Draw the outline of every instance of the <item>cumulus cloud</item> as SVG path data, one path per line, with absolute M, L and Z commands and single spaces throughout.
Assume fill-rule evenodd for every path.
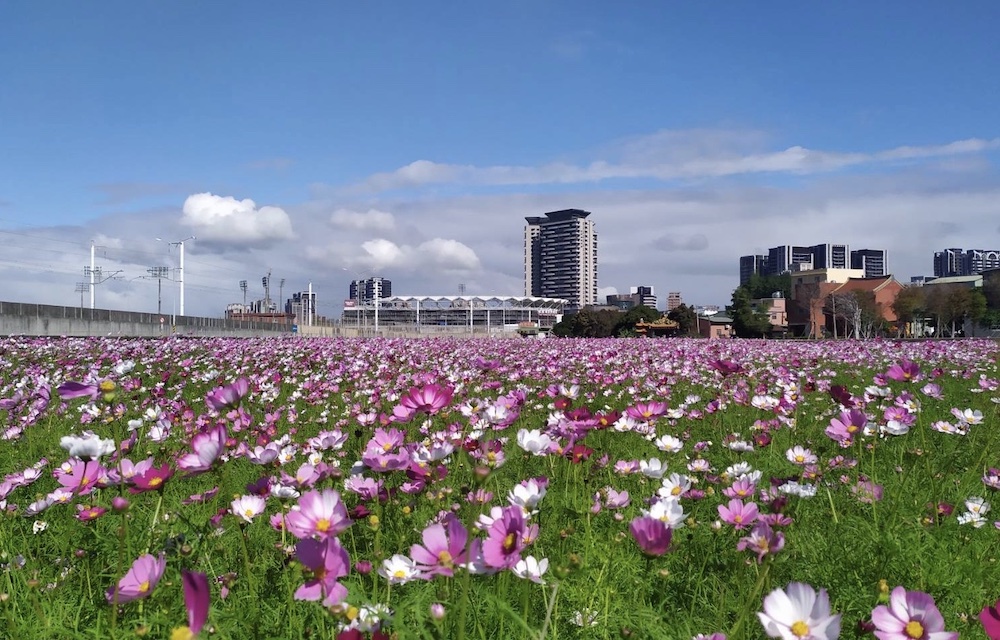
M 220 245 L 249 247 L 270 245 L 278 241 L 293 238 L 293 233 L 290 218 L 282 208 L 271 206 L 258 207 L 252 199 L 238 200 L 230 196 L 220 196 L 209 193 L 200 193 L 189 196 L 184 202 L 183 213 L 180 223 L 192 229 L 199 239 Z
M 343 208 L 335 210 L 329 219 L 332 226 L 344 229 L 388 231 L 395 229 L 395 217 L 390 213 L 374 209 L 363 212 Z
M 461 242 L 452 239 L 434 238 L 416 245 L 399 245 L 385 238 L 378 238 L 361 243 L 363 254 L 355 256 L 349 260 L 354 267 L 360 266 L 377 271 L 389 269 L 403 269 L 475 272 L 481 269 L 481 262 L 474 250 Z

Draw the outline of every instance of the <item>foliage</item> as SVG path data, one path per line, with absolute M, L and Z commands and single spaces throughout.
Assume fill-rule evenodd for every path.
M 748 282 L 740 286 L 746 289 L 749 294 L 751 299 L 756 299 L 771 298 L 774 293 L 780 292 L 785 299 L 790 299 L 792 294 L 791 289 L 791 273 L 783 273 L 785 274 L 763 276 L 759 274 L 752 274 Z
M 668 319 L 679 323 L 679 332 L 683 335 L 693 336 L 698 334 L 698 319 L 697 314 L 693 307 L 689 307 L 684 302 L 667 314 Z
M 733 329 L 738 337 L 755 338 L 766 336 L 772 330 L 768 313 L 762 309 L 753 307 L 751 294 L 747 287 L 739 286 L 733 292 L 732 304 L 726 309 L 733 321 Z
M 559 337 L 586 337 L 590 338 L 619 337 L 631 337 L 635 335 L 635 325 L 640 322 L 651 322 L 660 318 L 662 314 L 655 309 L 643 305 L 639 305 L 623 313 L 619 311 L 603 309 L 599 310 L 584 308 L 574 314 L 568 315 L 553 327 L 553 334 Z

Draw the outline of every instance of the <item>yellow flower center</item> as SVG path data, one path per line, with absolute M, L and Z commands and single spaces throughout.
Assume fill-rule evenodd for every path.
M 194 640 L 195 636 L 192 632 L 188 626 L 184 626 L 173 629 L 169 640 Z
M 406 577 L 406 573 L 404 570 L 400 569 L 396 570 L 393 574 L 393 578 L 394 577 L 398 579 L 402 579 Z
M 114 391 L 116 387 L 114 382 L 110 380 L 104 380 L 99 383 L 99 388 L 101 392 L 108 393 Z
M 392 445 L 391 443 L 387 443 L 382 446 L 383 452 L 387 453 L 392 450 Z
M 742 515 L 736 515 L 733 517 L 734 523 L 739 524 L 743 523 L 743 519 Z
M 326 518 L 322 518 L 317 521 L 315 526 L 316 530 L 322 533 L 325 533 L 330 530 L 331 526 L 331 522 Z
M 680 486 L 676 486 L 671 489 L 671 494 L 675 496 L 681 495 L 682 491 L 682 490 Z
M 255 514 L 254 510 L 250 508 L 247 508 L 244 513 L 247 518 L 252 518 Z
M 139 586 L 138 590 L 140 593 L 144 593 L 148 592 L 150 588 L 150 584 L 149 581 L 143 581 Z
M 790 629 L 793 635 L 797 637 L 802 638 L 808 636 L 810 632 L 809 627 L 806 622 L 802 621 L 797 621 L 791 625 Z
M 800 454 L 795 456 L 795 461 L 799 463 L 801 463 L 805 461 L 805 457 L 804 456 Z
M 514 533 L 509 533 L 505 538 L 502 546 L 504 550 L 509 552 L 514 548 L 516 541 L 516 537 Z
M 848 433 L 854 433 L 858 431 L 858 427 L 852 424 L 847 426 L 847 429 Z
M 83 476 L 80 481 L 80 485 L 84 485 L 88 484 L 90 480 L 89 479 L 87 476 Z
M 453 565 L 453 557 L 448 550 L 443 550 L 438 555 L 438 559 L 440 563 L 444 566 L 449 567 Z
M 905 625 L 904 631 L 907 637 L 915 639 L 923 638 L 924 634 L 924 627 L 919 621 L 912 620 Z
M 163 483 L 163 479 L 160 477 L 154 477 L 149 480 L 148 485 L 151 487 L 156 487 Z

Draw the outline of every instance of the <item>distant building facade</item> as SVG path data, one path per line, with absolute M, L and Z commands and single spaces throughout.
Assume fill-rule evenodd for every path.
M 666 309 L 668 313 L 679 307 L 682 303 L 682 297 L 680 292 L 669 292 L 667 298 L 667 302 Z
M 947 277 L 977 275 L 986 270 L 1000 268 L 1000 250 L 978 249 L 947 248 L 941 251 L 935 252 L 933 262 L 935 277 Z
M 391 280 L 379 277 L 372 277 L 362 280 L 355 280 L 351 282 L 349 289 L 349 299 L 361 304 L 373 303 L 377 298 L 387 298 L 392 296 Z
M 869 249 L 850 251 L 849 245 L 825 243 L 810 246 L 784 245 L 770 248 L 766 254 L 740 256 L 739 263 L 740 285 L 747 284 L 753 275 L 765 276 L 780 275 L 785 273 L 821 269 L 861 269 L 866 273 L 866 277 L 880 277 L 887 274 L 887 254 L 885 250 Z
M 636 286 L 630 288 L 630 293 L 639 296 L 639 305 L 657 309 L 657 299 L 653 286 Z
M 570 307 L 581 308 L 597 303 L 597 236 L 593 222 L 587 219 L 591 212 L 578 209 L 568 209 L 546 213 L 542 216 L 525 218 L 527 223 L 524 233 L 524 280 L 526 296 L 567 299 Z

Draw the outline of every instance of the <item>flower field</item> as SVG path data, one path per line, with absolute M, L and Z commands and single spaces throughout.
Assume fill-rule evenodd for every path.
M 908 342 L 800 342 L 664 340 L 160 340 L 7 338 L 0 341 L 0 475 L 0 636 L 14 638 L 730 638 L 1000 638 L 1000 516 L 989 509 L 1000 486 L 1000 350 L 994 341 Z

